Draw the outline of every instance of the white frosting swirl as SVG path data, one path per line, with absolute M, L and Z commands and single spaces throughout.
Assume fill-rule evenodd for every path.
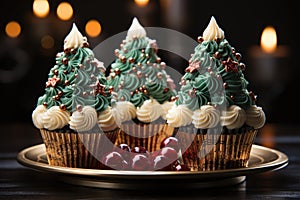
M 44 124 L 44 128 L 49 130 L 53 130 L 62 128 L 67 125 L 70 119 L 70 115 L 69 111 L 60 109 L 59 106 L 54 106 L 50 108 L 49 108 L 46 113 L 42 116 L 42 119 Z
M 217 38 L 224 39 L 224 31 L 220 28 L 219 27 L 216 22 L 215 18 L 212 16 L 210 21 L 207 27 L 204 31 L 203 34 L 203 39 L 206 41 L 211 41 Z
M 260 128 L 265 124 L 265 120 L 266 120 L 265 114 L 261 107 L 259 107 L 255 105 L 254 105 L 250 107 L 246 110 L 247 117 L 246 122 L 246 124 L 255 128 L 256 129 Z
M 170 102 L 172 101 L 166 101 L 162 104 L 161 105 L 163 109 L 163 113 L 162 118 L 165 119 L 166 119 L 166 115 L 167 115 L 169 110 L 173 107 L 174 103 L 174 101 Z
M 98 113 L 98 123 L 102 129 L 104 131 L 108 131 L 113 130 L 117 127 L 117 123 L 116 125 L 115 120 L 112 114 L 111 109 L 112 108 L 108 107 L 109 108 L 103 111 Z
M 221 125 L 224 126 L 225 126 L 229 129 L 235 129 L 239 128 L 243 126 L 246 120 L 246 112 L 240 107 L 235 105 L 231 105 L 227 110 L 228 111 L 222 111 L 221 120 Z
M 123 122 L 131 120 L 136 117 L 136 109 L 134 105 L 130 102 L 126 101 L 121 101 L 119 102 L 114 102 L 116 103 L 112 106 L 111 111 L 116 123 L 120 126 L 122 123 Z
M 165 113 L 160 103 L 156 100 L 152 98 L 151 99 L 144 101 L 143 105 L 141 107 L 137 108 L 137 118 L 142 122 L 148 123 L 152 122 L 156 120 Z
M 32 113 L 32 119 L 35 126 L 40 129 L 44 128 L 44 126 L 43 115 L 47 112 L 47 108 L 43 105 L 38 105 L 40 106 L 37 106 L 35 110 Z
M 138 38 L 146 37 L 146 32 L 144 28 L 143 28 L 139 22 L 136 17 L 135 17 L 132 22 L 132 24 L 129 29 L 127 33 L 127 35 L 126 40 L 130 41 L 134 39 L 135 37 Z
M 174 103 L 174 106 L 169 110 L 167 116 L 166 114 L 167 122 L 170 126 L 177 127 L 189 125 L 192 121 L 192 119 L 193 111 L 188 108 L 187 106 L 183 105 L 176 106 Z
M 193 121 L 192 122 L 196 128 L 202 129 L 206 129 L 215 127 L 219 124 L 220 120 L 220 111 L 214 108 L 213 106 L 209 105 L 206 105 L 202 106 L 198 109 L 194 111 L 194 113 L 192 117 Z
M 73 25 L 73 26 L 70 32 L 66 37 L 64 41 L 64 49 L 76 49 L 83 46 L 83 43 L 87 41 L 86 37 L 83 37 L 83 36 L 79 31 L 74 22 Z
M 96 124 L 98 120 L 97 117 L 97 113 L 95 109 L 93 107 L 89 106 L 85 106 L 81 109 L 83 110 L 73 112 L 72 116 L 70 118 L 70 123 L 69 121 L 70 127 L 70 128 L 77 131 L 78 132 L 83 131 L 87 131 L 92 129 Z

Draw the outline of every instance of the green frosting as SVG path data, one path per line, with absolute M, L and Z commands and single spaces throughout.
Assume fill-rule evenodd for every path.
M 137 107 L 141 106 L 145 100 L 152 98 L 156 99 L 161 104 L 169 100 L 176 95 L 176 92 L 169 80 L 171 80 L 165 69 L 165 65 L 157 55 L 157 46 L 155 40 L 152 40 L 147 37 L 142 37 L 140 38 L 135 38 L 129 41 L 125 40 L 123 42 L 120 50 L 115 51 L 117 58 L 111 65 L 111 70 L 108 79 L 108 85 L 113 86 L 114 90 L 117 94 L 118 101 L 130 101 Z
M 178 98 L 175 103 L 177 105 L 184 104 L 193 111 L 199 108 L 203 105 L 210 104 L 218 106 L 224 105 L 228 107 L 232 105 L 236 105 L 246 110 L 251 106 L 255 104 L 255 95 L 247 90 L 248 83 L 244 76 L 243 72 L 245 68 L 244 64 L 240 62 L 241 55 L 235 51 L 235 49 L 231 47 L 226 39 L 221 40 L 217 39 L 212 41 L 202 41 L 195 49 L 181 82 L 182 87 L 178 93 Z
M 53 106 L 59 106 L 66 109 L 70 112 L 74 112 L 77 106 L 77 105 L 86 106 L 88 105 L 94 107 L 99 112 L 104 110 L 109 106 L 111 99 L 111 89 L 106 84 L 106 79 L 104 75 L 102 67 L 97 59 L 95 59 L 94 54 L 88 47 L 81 47 L 71 51 L 67 50 L 57 54 L 55 66 L 51 69 L 48 75 L 48 82 L 46 83 L 45 94 L 39 98 L 37 104 L 40 105 L 46 105 L 48 109 Z

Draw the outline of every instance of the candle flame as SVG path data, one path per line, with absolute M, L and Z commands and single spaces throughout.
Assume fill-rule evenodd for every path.
M 135 2 L 137 6 L 141 7 L 145 7 L 149 2 L 149 0 L 134 0 L 134 2 Z
M 262 35 L 261 36 L 261 46 L 262 50 L 266 52 L 267 53 L 271 53 L 275 51 L 277 47 L 277 37 L 275 29 L 271 26 L 267 26 L 263 31 Z

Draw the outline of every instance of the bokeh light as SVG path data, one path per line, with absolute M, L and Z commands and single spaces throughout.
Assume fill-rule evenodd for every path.
M 93 37 L 97 37 L 99 34 L 100 36 L 101 30 L 102 29 L 100 24 L 97 20 L 93 19 L 91 20 L 89 20 L 86 24 L 85 28 L 85 32 L 86 32 L 88 36 Z
M 49 13 L 50 9 L 49 4 L 47 0 L 34 0 L 33 5 L 33 12 L 37 17 L 42 18 L 46 17 Z
M 73 15 L 73 9 L 71 5 L 67 2 L 62 2 L 58 5 L 57 10 L 57 16 L 62 20 L 66 20 L 64 21 L 71 19 Z
M 41 40 L 41 46 L 45 49 L 50 49 L 54 47 L 55 42 L 53 37 L 49 35 L 46 35 L 42 37 Z
M 15 21 L 13 21 L 9 22 L 6 26 L 5 31 L 8 36 L 12 38 L 15 38 L 19 36 L 21 32 L 21 27 L 19 23 Z
M 147 4 L 148 6 L 149 0 L 134 0 L 135 4 L 139 6 L 140 7 L 145 7 Z

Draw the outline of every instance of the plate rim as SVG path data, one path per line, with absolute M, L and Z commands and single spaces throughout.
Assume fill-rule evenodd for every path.
M 288 156 L 284 153 L 278 150 L 263 146 L 255 144 L 251 147 L 254 149 L 266 151 L 273 153 L 277 155 L 277 159 L 267 163 L 259 164 L 256 166 L 241 168 L 220 170 L 208 171 L 144 171 L 136 171 L 114 170 L 89 169 L 81 168 L 72 168 L 68 167 L 52 166 L 48 164 L 34 161 L 26 157 L 26 154 L 31 152 L 37 149 L 45 148 L 44 143 L 42 143 L 24 149 L 20 151 L 17 155 L 17 161 L 21 164 L 27 167 L 31 168 L 35 170 L 67 176 L 78 176 L 92 178 L 96 178 L 123 179 L 145 178 L 150 179 L 159 177 L 162 178 L 174 178 L 183 177 L 188 178 L 203 179 L 212 177 L 217 178 L 244 176 L 255 173 L 259 173 L 269 171 L 273 171 L 281 169 L 288 165 L 289 161 Z

